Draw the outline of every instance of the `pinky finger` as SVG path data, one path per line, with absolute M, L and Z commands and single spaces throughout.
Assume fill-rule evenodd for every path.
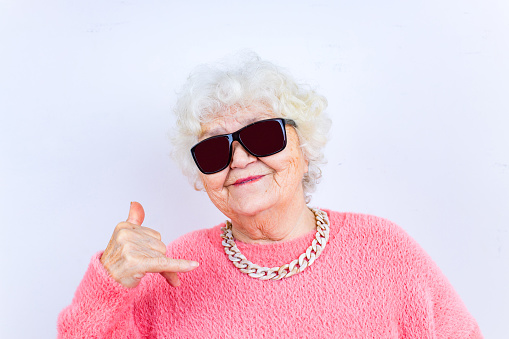
M 163 272 L 159 273 L 168 281 L 168 283 L 174 287 L 177 287 L 181 285 L 180 281 L 178 277 L 177 273 L 173 272 Z

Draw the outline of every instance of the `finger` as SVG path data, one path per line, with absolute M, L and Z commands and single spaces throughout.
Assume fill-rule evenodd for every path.
M 195 261 L 180 259 L 172 259 L 165 256 L 159 256 L 161 257 L 150 258 L 146 259 L 144 263 L 146 272 L 158 273 L 163 272 L 188 272 L 198 267 L 199 263 Z
M 141 225 L 143 222 L 145 217 L 145 213 L 143 208 L 141 204 L 137 202 L 131 202 L 129 213 L 127 220 L 127 222 L 137 225 Z
M 136 231 L 142 234 L 137 238 L 132 241 L 137 244 L 142 251 L 143 248 L 147 248 L 158 252 L 154 255 L 149 256 L 152 258 L 163 256 L 165 256 L 167 249 L 166 245 L 161 241 L 153 237 L 149 236 L 147 236 L 145 232 L 140 231 Z
M 143 232 L 156 239 L 161 240 L 161 235 L 159 232 L 147 227 L 141 226 L 138 228 Z
M 128 246 L 135 246 L 137 252 L 143 252 L 143 248 L 151 249 L 157 252 L 156 255 L 150 257 L 157 257 L 166 255 L 167 248 L 165 244 L 160 240 L 148 234 L 144 231 L 139 228 L 142 226 L 138 226 L 125 222 L 124 223 L 126 226 L 119 224 L 116 229 L 114 237 L 110 241 L 111 245 L 124 246 L 126 250 Z M 134 228 L 127 228 L 132 227 Z
M 178 277 L 177 273 L 171 272 L 163 272 L 159 273 L 168 281 L 168 283 L 174 287 L 177 287 L 181 285 L 181 283 Z

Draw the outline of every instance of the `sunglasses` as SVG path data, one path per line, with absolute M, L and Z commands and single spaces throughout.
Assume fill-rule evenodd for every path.
M 289 119 L 276 118 L 274 119 L 261 120 L 246 126 L 233 133 L 214 136 L 206 139 L 198 143 L 191 149 L 191 153 L 196 164 L 201 172 L 205 174 L 211 174 L 219 172 L 226 168 L 230 163 L 232 155 L 232 145 L 233 141 L 238 141 L 244 148 L 247 152 L 256 157 L 266 157 L 280 152 L 286 148 L 287 140 L 285 126 L 287 124 L 296 127 L 296 123 Z

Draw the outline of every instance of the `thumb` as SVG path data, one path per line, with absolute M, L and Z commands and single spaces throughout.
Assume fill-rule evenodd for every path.
M 143 222 L 145 217 L 145 213 L 143 208 L 141 204 L 137 202 L 131 202 L 129 213 L 127 220 L 127 222 L 140 226 L 141 226 Z

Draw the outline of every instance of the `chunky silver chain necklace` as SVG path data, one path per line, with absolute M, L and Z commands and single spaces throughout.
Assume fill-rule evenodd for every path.
M 222 232 L 221 237 L 225 252 L 228 256 L 229 260 L 242 272 L 248 274 L 249 276 L 263 280 L 278 280 L 283 278 L 287 278 L 293 275 L 301 272 L 312 264 L 320 255 L 324 249 L 329 238 L 330 225 L 327 213 L 316 208 L 310 208 L 315 215 L 317 232 L 311 244 L 304 253 L 290 263 L 279 267 L 267 268 L 269 267 L 262 267 L 251 262 L 243 255 L 237 247 L 232 234 L 232 224 L 227 219 L 225 227 L 221 228 Z

